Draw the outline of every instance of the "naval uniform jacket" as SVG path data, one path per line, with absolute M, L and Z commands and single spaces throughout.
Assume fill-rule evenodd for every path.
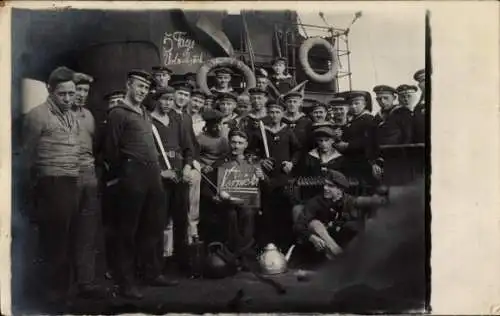
M 257 117 L 252 113 L 250 113 L 240 120 L 239 127 L 241 129 L 247 134 L 248 138 L 249 145 L 246 152 L 256 155 L 260 152 L 261 148 L 259 148 L 259 139 L 261 139 L 260 122 L 262 121 L 264 125 L 268 125 L 270 122 L 269 116 Z
M 372 161 L 376 159 L 378 155 L 378 146 L 376 136 L 376 123 L 372 115 L 367 112 L 364 112 L 355 117 L 344 127 L 343 131 L 342 140 L 349 144 L 344 153 L 347 159 L 355 161 Z
M 345 157 L 339 152 L 335 150 L 334 152 L 323 160 L 320 157 L 317 147 L 306 154 L 301 160 L 299 164 L 295 173 L 298 176 L 323 177 L 327 170 L 335 170 L 345 174 Z
M 106 126 L 106 132 L 104 144 L 104 159 L 109 166 L 111 174 L 115 177 L 119 177 L 122 171 L 123 163 L 129 159 L 137 163 L 145 165 L 156 166 L 159 168 L 158 153 L 152 130 L 153 121 L 148 111 L 141 105 L 142 113 L 122 101 L 116 106 L 110 109 Z
M 407 144 L 412 142 L 412 112 L 407 108 L 397 105 L 387 112 L 380 112 L 375 118 L 378 125 L 377 133 L 377 137 L 379 145 L 388 145 Z
M 179 115 L 176 115 L 172 110 L 163 116 L 157 112 L 152 112 L 153 124 L 157 129 L 160 136 L 163 147 L 166 153 L 167 158 L 171 166 L 175 170 L 181 170 L 183 166 L 188 164 L 191 165 L 193 160 L 193 149 L 190 143 L 189 144 L 190 137 L 181 120 Z M 159 156 L 159 160 L 163 170 L 167 168 L 160 151 Z
M 193 121 L 191 115 L 181 111 L 175 109 L 171 109 L 169 113 L 172 117 L 176 118 L 182 122 L 183 128 L 185 130 L 185 134 L 188 135 L 188 143 L 191 148 L 192 154 L 192 161 L 187 163 L 193 165 L 191 164 L 199 159 L 199 154 L 200 150 L 196 135 L 195 135 L 193 127 Z
M 283 116 L 282 122 L 288 125 L 293 131 L 297 139 L 303 148 L 307 148 L 308 137 L 311 129 L 312 123 L 311 119 L 307 117 L 304 113 L 300 113 L 297 117 L 291 118 L 287 116 Z
M 290 91 L 290 90 L 296 86 L 296 82 L 290 74 L 287 74 L 287 75 L 279 77 L 278 78 L 275 74 L 270 77 L 270 81 L 276 88 L 281 94 L 285 94 Z
M 268 173 L 270 180 L 270 185 L 274 187 L 280 187 L 285 185 L 292 174 L 286 174 L 282 169 L 282 162 L 289 161 L 293 163 L 294 167 L 298 165 L 301 154 L 301 146 L 292 130 L 285 124 L 282 124 L 280 128 L 276 130 L 272 130 L 269 126 L 265 126 L 266 137 L 268 145 L 270 157 L 273 159 L 274 165 L 274 169 Z M 260 158 L 265 158 L 265 154 L 264 143 L 261 135 L 260 134 L 253 140 L 258 144 L 253 144 L 253 147 L 256 148 L 256 155 Z
M 418 103 L 414 109 L 413 114 L 413 142 L 416 143 L 425 143 L 426 128 L 425 109 L 425 101 L 422 101 Z

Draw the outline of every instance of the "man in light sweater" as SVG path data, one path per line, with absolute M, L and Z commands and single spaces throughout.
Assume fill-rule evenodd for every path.
M 32 215 L 39 228 L 39 236 L 42 264 L 41 279 L 39 284 L 47 288 L 41 289 L 41 293 L 49 303 L 62 304 L 67 302 L 69 292 L 71 263 L 71 242 L 72 228 L 77 210 L 77 201 L 79 170 L 79 154 L 78 123 L 70 108 L 75 99 L 76 89 L 73 79 L 74 72 L 66 67 L 59 67 L 50 74 L 47 85 L 49 96 L 46 101 L 26 114 L 23 124 L 23 156 L 25 181 L 33 184 L 36 206 Z

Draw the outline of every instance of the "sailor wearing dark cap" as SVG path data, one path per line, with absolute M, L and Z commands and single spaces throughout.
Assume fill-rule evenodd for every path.
M 172 285 L 161 273 L 161 258 L 158 254 L 158 245 L 163 241 L 163 230 L 165 223 L 165 213 L 164 195 L 156 140 L 153 134 L 153 119 L 141 104 L 148 93 L 153 78 L 147 72 L 140 70 L 135 70 L 128 73 L 127 91 L 124 101 L 109 112 L 104 150 L 104 157 L 106 162 L 110 167 L 110 171 L 117 179 L 118 200 L 116 210 L 120 215 L 114 217 L 115 221 L 115 276 L 123 296 L 137 299 L 142 298 L 142 294 L 139 290 L 136 279 L 135 262 L 136 258 L 141 258 L 138 266 L 144 276 L 145 282 L 156 285 Z
M 108 110 L 109 109 L 112 108 L 117 105 L 118 105 L 118 103 L 124 99 L 125 95 L 125 91 L 123 90 L 114 90 L 104 96 L 103 99 L 106 101 Z
M 231 83 L 232 75 L 234 74 L 232 70 L 228 68 L 224 67 L 220 67 L 220 68 L 215 69 L 214 74 L 215 72 L 216 80 L 216 85 L 210 89 L 212 93 L 233 92 L 233 87 L 232 89 Z
M 247 134 L 249 138 L 249 144 L 248 152 L 256 154 L 257 148 L 254 147 L 255 142 L 253 140 L 254 137 L 258 137 L 260 133 L 259 125 L 262 120 L 264 125 L 269 122 L 269 118 L 267 114 L 267 110 L 266 105 L 269 99 L 266 91 L 257 87 L 249 89 L 250 100 L 251 104 L 251 110 L 246 116 L 241 119 L 239 124 L 240 128 L 244 130 Z
M 193 132 L 188 115 L 184 113 L 180 114 L 166 104 L 160 102 L 158 107 L 152 114 L 155 126 L 161 139 L 170 167 L 160 158 L 162 169 L 163 183 L 165 190 L 167 205 L 165 214 L 168 222 L 166 224 L 166 234 L 170 240 L 165 240 L 163 251 L 167 257 L 172 253 L 172 246 L 171 239 L 174 238 L 173 252 L 178 263 L 183 264 L 184 257 L 185 242 L 187 231 L 187 218 L 190 206 L 188 196 L 191 185 L 194 178 L 192 174 L 194 169 L 190 167 L 194 164 L 195 149 L 192 142 Z M 192 173 L 189 176 L 191 182 L 186 180 L 186 172 Z M 174 94 L 180 92 L 170 88 L 174 90 Z M 175 100 L 175 96 L 171 99 Z M 196 234 L 195 230 L 192 234 Z
M 407 109 L 413 110 L 414 101 L 416 93 L 417 93 L 418 89 L 416 86 L 412 85 L 401 84 L 403 85 L 399 85 L 396 89 L 398 96 L 399 104 L 404 107 L 409 108 Z
M 254 248 L 255 215 L 259 211 L 257 207 L 251 206 L 244 202 L 241 203 L 235 202 L 227 192 L 223 191 L 216 193 L 212 190 L 206 190 L 207 198 L 212 202 L 211 206 L 206 206 L 207 214 L 203 214 L 209 219 L 210 226 L 204 230 L 209 236 L 205 240 L 209 241 L 214 240 L 222 241 L 244 266 L 250 261 L 255 261 L 256 254 Z M 264 174 L 259 165 L 252 161 L 252 159 L 245 155 L 245 151 L 248 145 L 248 139 L 245 132 L 239 129 L 235 129 L 230 131 L 229 135 L 230 151 L 227 156 L 218 160 L 212 165 L 213 171 L 205 175 L 210 179 L 212 183 L 220 183 L 223 179 L 218 179 L 218 174 L 226 175 L 229 170 L 239 169 L 248 173 L 249 179 L 253 179 L 251 185 L 258 187 L 265 178 Z
M 303 249 L 298 250 L 307 255 L 308 260 L 315 261 L 321 261 L 327 258 L 332 259 L 341 254 L 345 248 L 362 229 L 362 225 L 360 219 L 365 215 L 361 212 L 368 208 L 380 205 L 384 203 L 384 199 L 376 196 L 370 197 L 354 197 L 344 192 L 349 188 L 349 182 L 344 174 L 335 170 L 327 170 L 325 177 L 325 181 L 323 187 L 323 192 L 307 201 L 300 209 L 301 216 L 297 216 L 295 227 L 304 242 Z
M 216 109 L 220 111 L 224 116 L 222 120 L 222 134 L 227 137 L 230 130 L 237 128 L 239 125 L 239 120 L 238 116 L 234 111 L 236 107 L 237 101 L 237 95 L 231 92 L 222 92 L 217 95 L 216 100 Z
M 376 135 L 377 127 L 376 123 L 373 117 L 369 112 L 367 108 L 371 103 L 371 97 L 369 92 L 365 91 L 353 91 L 348 94 L 347 98 L 350 105 L 349 112 L 351 119 L 343 128 L 341 141 L 334 144 L 335 148 L 345 155 L 347 161 L 349 161 L 349 175 L 357 179 L 365 188 L 375 186 L 378 182 L 377 178 L 381 176 L 382 170 L 380 164 L 377 163 L 379 156 L 379 152 Z
M 426 91 L 425 90 L 425 84 L 426 78 L 425 69 L 420 69 L 414 74 L 413 78 L 418 84 L 418 85 L 422 92 Z
M 202 113 L 204 108 L 206 95 L 203 91 L 199 89 L 192 90 L 191 96 L 190 103 L 188 107 L 188 111 L 192 118 L 193 122 L 193 128 L 195 136 L 198 136 L 201 132 L 205 123 L 204 118 L 203 120 Z
M 425 120 L 425 110 L 426 106 L 425 97 L 425 84 L 426 80 L 425 69 L 421 69 L 414 74 L 414 80 L 417 81 L 419 87 L 421 91 L 421 96 L 419 101 L 415 107 L 413 111 L 413 129 L 412 127 L 413 135 L 413 142 L 418 143 L 425 143 L 426 125 Z
M 387 145 L 406 144 L 411 142 L 412 138 L 412 114 L 409 109 L 395 103 L 397 92 L 394 88 L 385 85 L 381 86 L 375 86 L 373 90 L 375 92 L 377 101 L 381 108 L 380 112 L 376 115 L 375 119 L 378 126 L 377 131 L 377 140 L 380 145 Z
M 329 107 L 328 112 L 327 120 L 338 126 L 344 126 L 347 124 L 349 116 L 349 109 L 350 105 L 348 101 L 344 97 L 336 96 L 328 102 Z M 369 111 L 371 109 L 366 109 Z
M 274 60 L 272 64 L 273 74 L 271 75 L 270 82 L 279 92 L 281 95 L 289 91 L 296 86 L 296 83 L 292 76 L 287 72 L 287 59 L 283 57 L 279 57 Z
M 285 193 L 284 188 L 291 177 L 292 170 L 298 163 L 301 153 L 300 145 L 293 131 L 285 124 L 282 121 L 284 110 L 284 105 L 279 101 L 269 100 L 267 103 L 267 111 L 269 116 L 269 120 L 264 129 L 264 133 L 257 133 L 253 139 L 255 152 L 259 158 L 263 159 L 262 165 L 269 179 L 267 185 L 262 188 L 262 199 L 263 217 L 265 226 L 261 241 L 265 244 L 272 242 L 282 249 L 288 249 L 293 240 L 292 221 L 291 214 L 289 211 L 292 206 L 290 199 Z
M 286 110 L 283 118 L 283 122 L 289 126 L 294 132 L 301 146 L 306 147 L 307 145 L 307 137 L 311 127 L 312 123 L 311 119 L 306 116 L 301 110 L 303 103 L 303 97 L 301 93 L 293 91 L 286 94 L 283 98 L 286 106 Z
M 324 125 L 314 129 L 312 133 L 315 147 L 307 153 L 299 165 L 297 172 L 297 174 L 305 177 L 309 176 L 314 177 L 323 177 L 328 169 L 342 171 L 345 169 L 344 156 L 333 146 L 338 136 L 336 129 L 333 125 Z
M 152 72 L 155 84 L 156 87 L 160 88 L 160 87 L 164 88 L 168 87 L 169 83 L 170 80 L 173 73 L 172 70 L 165 66 L 156 66 L 152 67 Z
M 258 68 L 255 72 L 256 82 L 256 86 L 257 88 L 262 90 L 267 91 L 268 85 L 268 74 L 266 70 L 262 68 Z
M 46 101 L 30 110 L 23 119 L 22 147 L 23 163 L 21 176 L 27 187 L 32 188 L 31 194 L 35 197 L 36 215 L 39 232 L 41 253 L 44 263 L 40 272 L 40 283 L 43 287 L 38 295 L 49 300 L 53 303 L 65 303 L 69 293 L 70 277 L 72 263 L 71 250 L 74 246 L 72 232 L 69 227 L 75 224 L 74 218 L 77 213 L 77 187 L 79 172 L 79 159 L 78 122 L 70 110 L 75 100 L 76 90 L 74 79 L 74 71 L 66 67 L 59 67 L 52 71 L 48 79 L 47 86 L 49 95 Z
M 183 80 L 194 87 L 197 87 L 196 73 L 192 72 L 188 72 L 183 75 Z

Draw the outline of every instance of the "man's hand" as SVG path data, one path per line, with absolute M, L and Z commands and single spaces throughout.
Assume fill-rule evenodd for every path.
M 272 160 L 268 159 L 264 159 L 261 164 L 262 166 L 265 170 L 270 171 L 274 168 L 274 164 Z
M 214 169 L 213 170 L 212 166 L 208 165 L 202 167 L 202 172 L 205 173 L 209 173 L 213 171 Z
M 191 171 L 192 169 L 190 165 L 185 165 L 182 172 L 182 180 L 187 183 L 191 183 L 192 182 Z
M 324 240 L 319 237 L 315 235 L 311 235 L 309 238 L 309 239 L 314 246 L 317 251 L 323 251 L 325 248 L 326 250 L 326 244 Z
M 373 175 L 376 179 L 380 179 L 382 177 L 383 173 L 383 169 L 379 166 L 377 164 L 373 164 L 372 167 L 372 173 Z
M 257 167 L 255 173 L 257 177 L 259 180 L 263 180 L 265 177 L 263 170 L 259 167 Z
M 293 167 L 294 166 L 292 162 L 288 161 L 283 161 L 282 164 L 282 168 L 285 173 L 288 174 L 292 171 Z
M 176 173 L 174 170 L 168 169 L 170 170 L 165 170 L 161 171 L 161 176 L 164 180 L 165 179 L 169 180 L 175 183 L 179 182 L 178 181 L 178 178 Z

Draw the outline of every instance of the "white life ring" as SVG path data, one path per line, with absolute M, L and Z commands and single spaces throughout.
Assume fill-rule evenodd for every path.
M 234 58 L 226 57 L 218 57 L 209 60 L 202 65 L 199 69 L 197 73 L 196 80 L 198 85 L 202 91 L 210 95 L 214 94 L 210 90 L 207 83 L 207 78 L 208 74 L 213 68 L 220 67 L 228 67 L 235 68 L 242 72 L 245 78 L 246 83 L 245 92 L 249 92 L 247 90 L 256 86 L 256 79 L 254 74 L 250 68 L 246 64 L 241 61 Z
M 313 81 L 319 83 L 326 83 L 330 82 L 335 79 L 338 69 L 338 65 L 337 61 L 336 50 L 332 44 L 325 39 L 320 37 L 311 37 L 302 43 L 299 52 L 299 59 L 304 71 L 309 78 Z M 312 47 L 317 45 L 322 46 L 326 48 L 330 56 L 330 60 L 332 64 L 331 69 L 327 72 L 323 74 L 319 74 L 314 71 L 311 66 L 308 59 L 308 54 Z

